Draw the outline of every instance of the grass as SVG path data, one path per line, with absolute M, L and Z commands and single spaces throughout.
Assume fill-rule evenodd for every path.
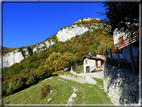
M 64 72 L 65 74 L 69 75 L 73 75 L 76 76 L 73 74 L 69 72 L 71 71 L 66 71 L 68 72 Z
M 84 68 L 82 64 L 81 66 L 77 67 L 78 73 L 83 73 L 84 72 L 83 69 Z
M 53 71 L 52 76 L 57 76 L 63 71 L 61 70 L 58 71 L 54 72 Z
M 68 100 L 73 91 L 73 90 L 70 85 L 64 82 L 57 80 L 57 77 L 53 77 L 52 79 L 49 79 L 45 81 L 32 86 L 31 87 L 21 91 L 12 95 L 10 95 L 3 99 L 4 104 L 65 104 Z M 38 98 L 40 94 L 40 89 L 41 89 L 43 84 L 48 84 L 54 87 L 53 92 L 48 95 L 44 98 L 42 100 L 38 101 Z M 48 102 L 48 98 L 52 98 L 52 100 Z
M 75 92 L 77 95 L 74 100 L 75 100 L 74 104 L 112 104 L 110 100 L 107 95 L 102 88 L 103 88 L 103 80 L 95 78 L 95 79 L 97 82 L 97 84 L 95 85 L 87 84 L 83 84 L 75 82 L 76 81 L 69 80 L 55 76 L 54 75 L 52 79 L 48 79 L 42 82 L 32 86 L 26 89 L 12 95 L 10 95 L 4 98 L 3 100 L 4 104 L 66 104 L 69 98 L 73 92 L 73 88 L 70 86 L 72 86 L 78 89 L 79 90 Z M 42 100 L 38 101 L 38 97 L 40 96 L 40 89 L 41 89 L 43 84 L 47 85 L 48 84 L 54 87 L 52 93 L 50 93 L 45 97 Z M 57 72 L 53 74 L 58 74 L 62 71 L 57 71 L 59 72 Z M 50 101 L 48 101 L 48 98 L 52 98 L 52 100 Z

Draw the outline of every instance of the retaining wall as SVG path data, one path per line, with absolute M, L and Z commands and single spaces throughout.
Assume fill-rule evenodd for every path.
M 111 103 L 118 104 L 138 104 L 139 100 L 139 77 L 137 76 L 135 76 L 127 69 L 122 68 L 120 69 L 114 66 L 109 65 L 106 61 L 104 64 L 104 90 L 108 95 L 110 99 L 113 102 Z

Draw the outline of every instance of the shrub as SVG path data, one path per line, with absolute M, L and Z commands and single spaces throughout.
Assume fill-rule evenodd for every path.
M 51 89 L 53 89 L 53 87 L 47 84 L 48 85 L 43 84 L 42 88 L 40 90 L 40 95 L 38 101 L 39 99 L 39 101 L 45 97 L 49 94 Z
M 7 89 L 7 95 L 13 93 L 15 91 L 16 91 L 20 90 L 23 86 L 24 82 L 23 83 L 23 78 L 19 77 L 19 78 L 14 79 L 10 82 L 8 86 L 10 87 Z
M 33 73 L 32 75 L 30 75 L 26 83 L 26 85 L 30 85 L 29 86 L 34 84 L 36 81 L 36 77 Z
M 46 66 L 39 66 L 37 70 L 36 71 L 36 75 L 38 79 L 42 79 L 50 75 L 52 70 L 51 66 L 50 68 L 49 65 L 44 65 Z

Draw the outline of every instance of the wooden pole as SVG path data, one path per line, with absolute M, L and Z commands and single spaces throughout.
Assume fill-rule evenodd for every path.
M 118 66 L 120 69 L 120 60 L 119 56 L 118 47 L 116 47 L 118 58 Z
M 132 52 L 131 43 L 129 46 L 130 55 L 132 67 L 132 70 L 135 76 L 135 67 L 134 60 Z
M 110 48 L 111 60 L 112 62 L 113 60 L 112 53 L 111 48 Z

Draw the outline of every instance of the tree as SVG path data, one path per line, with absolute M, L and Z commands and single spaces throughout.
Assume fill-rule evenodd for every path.
M 137 26 L 133 23 L 138 23 L 139 21 L 138 22 L 139 12 L 139 3 L 137 2 L 128 2 L 130 3 L 126 2 L 128 3 L 124 2 L 105 2 L 103 7 L 107 8 L 106 9 L 104 13 L 99 13 L 102 15 L 106 15 L 107 19 L 104 20 L 106 20 L 111 24 L 112 28 L 111 30 L 114 31 L 115 28 L 121 29 L 123 26 L 124 30 L 125 32 L 126 30 L 127 29 L 132 32 L 136 30 L 137 28 L 138 30 L 138 26 Z M 130 22 L 129 25 L 125 23 Z
M 76 57 L 71 53 L 65 53 L 64 56 L 66 56 L 68 58 L 71 65 L 76 62 Z
M 105 51 L 107 47 L 107 44 L 102 42 L 98 47 L 98 53 L 100 54 L 104 54 Z
M 54 52 L 51 54 L 50 55 L 46 60 L 45 65 L 49 65 L 52 69 L 53 70 L 55 70 L 55 64 L 57 60 L 61 57 L 61 55 L 58 51 L 58 53 Z
M 62 69 L 63 69 L 68 66 L 69 66 L 69 58 L 63 55 L 63 56 L 60 57 L 55 63 L 55 71 Z

